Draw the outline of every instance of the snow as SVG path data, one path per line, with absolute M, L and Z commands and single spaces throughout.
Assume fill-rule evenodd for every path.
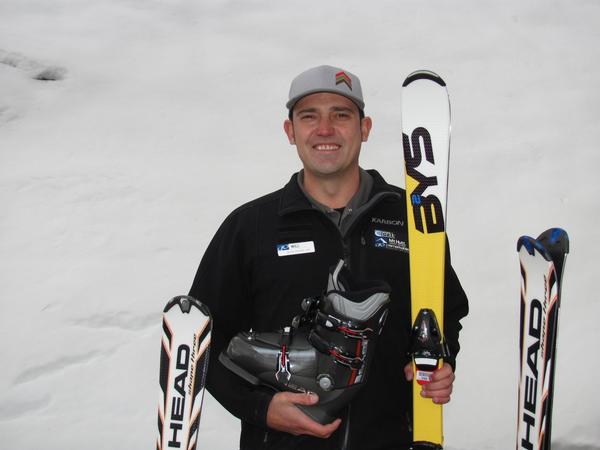
M 519 282 L 516 240 L 522 234 L 536 235 L 554 225 L 569 231 L 572 251 L 566 266 L 558 353 L 553 436 L 556 449 L 593 449 L 600 438 L 599 392 L 592 377 L 600 368 L 593 353 L 600 307 L 594 296 L 598 265 L 594 263 L 600 240 L 594 222 L 600 217 L 600 183 L 596 175 L 600 160 L 600 91 L 597 86 L 600 4 L 593 1 L 384 1 L 368 4 L 354 0 L 321 2 L 101 0 L 3 0 L 0 4 L 0 334 L 3 369 L 0 373 L 0 431 L 4 447 L 17 450 L 78 448 L 103 449 L 151 447 L 155 440 L 161 310 L 170 297 L 188 290 L 203 251 L 223 218 L 238 205 L 281 186 L 299 166 L 295 150 L 287 143 L 282 128 L 288 84 L 298 72 L 321 63 L 342 66 L 360 76 L 374 132 L 363 148 L 362 166 L 377 168 L 391 182 L 403 185 L 400 133 L 400 85 L 407 73 L 424 67 L 440 73 L 449 85 L 453 114 L 449 222 L 453 263 L 471 300 L 471 313 L 464 323 L 454 396 L 445 411 L 446 448 L 503 450 L 515 446 Z M 239 424 L 207 394 L 200 433 L 201 448 L 236 449 Z M 583 356 L 593 361 L 581 366 Z

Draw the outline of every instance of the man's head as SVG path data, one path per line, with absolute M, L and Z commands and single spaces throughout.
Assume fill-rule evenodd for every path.
M 287 105 L 290 111 L 289 118 L 284 124 L 284 129 L 290 143 L 295 145 L 305 170 L 305 178 L 323 178 L 344 180 L 358 176 L 358 161 L 362 142 L 367 141 L 371 127 L 371 119 L 363 114 L 364 103 L 359 79 L 347 71 L 329 66 L 320 66 L 304 72 L 293 80 Z

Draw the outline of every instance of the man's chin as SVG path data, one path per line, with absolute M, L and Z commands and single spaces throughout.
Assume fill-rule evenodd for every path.
M 320 167 L 307 169 L 305 166 L 305 173 L 309 172 L 313 177 L 321 179 L 329 179 L 344 178 L 354 171 L 352 168 L 344 168 L 337 166 L 324 167 L 322 166 Z M 354 169 L 358 171 L 358 166 Z

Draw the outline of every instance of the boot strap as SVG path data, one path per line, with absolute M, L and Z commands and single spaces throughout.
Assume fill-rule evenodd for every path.
M 345 335 L 346 337 L 368 339 L 372 335 L 374 330 L 371 328 L 358 327 L 357 324 L 351 321 L 346 321 L 330 315 L 325 314 L 319 311 L 316 316 L 316 322 L 327 329 L 339 332 Z
M 277 369 L 275 375 L 276 380 L 282 384 L 287 385 L 291 377 L 290 368 L 288 347 L 289 347 L 291 340 L 292 331 L 291 327 L 285 327 L 282 332 L 280 339 L 280 343 L 281 347 L 278 357 Z
M 326 341 L 313 330 L 309 333 L 308 338 L 309 341 L 319 352 L 332 356 L 336 362 L 356 370 L 361 368 L 364 362 L 362 355 L 360 356 L 351 355 L 341 350 L 340 348 L 333 345 Z

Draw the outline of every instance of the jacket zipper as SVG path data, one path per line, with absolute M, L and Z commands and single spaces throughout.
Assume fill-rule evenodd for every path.
M 388 193 L 380 193 L 375 196 L 367 203 L 371 203 L 368 208 L 361 211 L 357 218 L 356 216 L 353 222 L 349 228 L 347 229 L 345 234 L 342 234 L 340 228 L 333 223 L 323 212 L 322 215 L 328 223 L 336 229 L 342 245 L 342 257 L 347 268 L 351 271 L 351 262 L 350 258 L 351 254 L 350 243 L 350 233 L 359 221 L 361 217 L 371 210 Z M 350 409 L 351 405 L 349 403 L 346 413 L 345 427 L 342 439 L 340 450 L 349 450 L 350 426 Z M 366 246 L 366 240 L 363 233 L 361 233 L 360 240 L 362 246 Z M 267 438 L 267 433 L 266 431 L 264 441 L 266 444 Z

